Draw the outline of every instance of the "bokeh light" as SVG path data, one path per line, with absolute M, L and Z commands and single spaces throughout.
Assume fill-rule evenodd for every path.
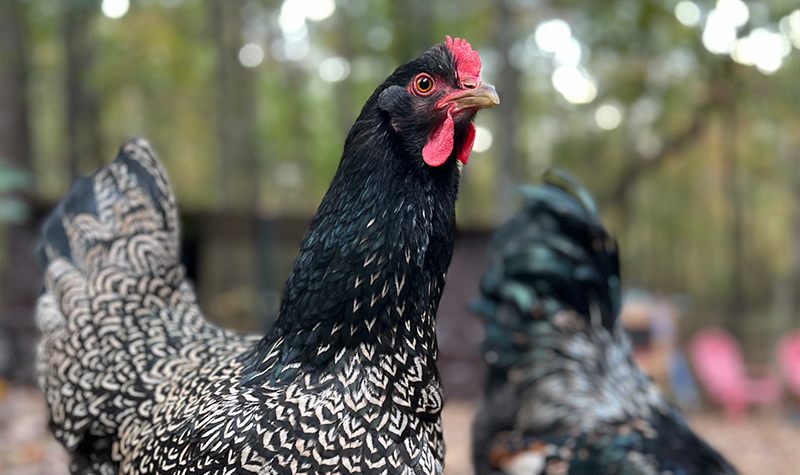
M 557 62 L 562 65 L 569 65 L 576 66 L 580 63 L 582 56 L 582 48 L 580 42 L 574 38 L 570 38 L 569 40 L 558 47 L 555 52 L 555 58 Z
M 328 82 L 339 82 L 347 78 L 350 73 L 350 64 L 346 59 L 339 57 L 332 57 L 321 62 L 319 68 L 319 75 L 322 80 Z
M 385 27 L 380 26 L 376 26 L 371 28 L 367 34 L 366 40 L 369 47 L 376 51 L 384 51 L 389 48 L 393 40 L 393 34 L 391 30 Z
M 278 23 L 284 35 L 291 34 L 300 30 L 304 27 L 306 20 L 319 21 L 326 19 L 332 15 L 335 11 L 336 5 L 333 0 L 285 0 L 282 4 L 278 18 Z
M 737 28 L 745 25 L 749 19 L 750 13 L 748 6 L 741 0 L 718 0 L 715 9 L 726 22 Z
M 298 39 L 286 39 L 283 43 L 283 55 L 288 60 L 298 62 L 306 58 L 310 50 L 310 44 L 307 38 L 302 38 Z
M 702 36 L 702 41 L 707 50 L 716 54 L 727 54 L 730 50 L 737 38 L 736 27 L 733 22 L 716 8 L 709 13 Z
M 244 66 L 249 68 L 253 68 L 261 64 L 265 56 L 263 48 L 259 45 L 254 43 L 247 43 L 239 50 L 238 57 L 240 63 Z
M 290 189 L 295 188 L 301 184 L 303 176 L 302 175 L 302 170 L 298 163 L 294 162 L 284 162 L 277 166 L 274 172 L 274 178 L 278 187 L 285 189 Z
M 655 158 L 661 151 L 663 146 L 661 137 L 651 130 L 646 129 L 640 132 L 639 132 L 636 138 L 636 150 L 642 157 L 649 160 Z
M 305 0 L 306 18 L 313 21 L 321 21 L 326 19 L 332 15 L 336 8 L 336 3 L 332 0 Z
M 796 48 L 800 49 L 800 10 L 799 8 L 780 20 L 779 26 L 780 30 L 791 42 Z
M 622 112 L 619 107 L 611 104 L 604 104 L 597 108 L 595 115 L 595 121 L 599 127 L 605 130 L 612 130 L 618 128 L 622 121 Z
M 781 66 L 785 57 L 791 52 L 791 45 L 788 38 L 777 32 L 770 31 L 764 28 L 756 28 L 747 36 L 737 41 L 735 46 L 731 52 L 732 58 L 739 63 L 757 67 L 763 74 L 771 74 L 777 71 Z
M 560 66 L 554 71 L 551 79 L 552 83 L 556 90 L 560 92 L 567 101 L 574 104 L 586 104 L 591 102 L 596 98 L 597 92 L 597 86 L 593 79 L 589 77 L 581 70 L 573 66 Z
M 493 141 L 493 136 L 490 130 L 485 127 L 481 126 L 475 126 L 475 139 L 473 147 L 473 151 L 479 153 L 489 150 L 492 145 Z
M 126 14 L 129 10 L 130 4 L 129 0 L 103 0 L 101 6 L 101 10 L 104 15 L 109 18 L 115 19 L 120 18 Z
M 535 41 L 538 47 L 543 51 L 551 53 L 556 53 L 558 49 L 568 42 L 571 37 L 571 27 L 564 21 L 559 19 L 555 19 L 540 23 L 535 30 Z
M 679 22 L 687 26 L 694 26 L 699 25 L 701 13 L 699 7 L 692 1 L 685 0 L 678 3 L 675 8 L 675 15 Z

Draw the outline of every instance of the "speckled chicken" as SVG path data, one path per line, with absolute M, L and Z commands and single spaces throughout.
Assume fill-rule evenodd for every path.
M 664 399 L 650 379 L 640 371 L 632 359 L 630 341 L 619 320 L 620 287 L 617 245 L 603 228 L 590 195 L 563 172 L 547 172 L 542 186 L 525 188 L 525 208 L 495 234 L 492 243 L 491 266 L 482 278 L 480 299 L 474 306 L 485 320 L 484 356 L 489 368 L 486 385 L 485 404 L 474 421 L 473 454 L 477 474 L 537 475 L 541 474 L 588 475 L 732 475 L 737 473 L 720 455 L 693 433 L 680 413 Z
M 456 199 L 461 162 L 466 163 L 474 137 L 473 117 L 478 109 L 499 103 L 493 88 L 481 82 L 479 57 L 465 41 L 448 39 L 398 69 L 371 95 L 346 139 L 339 167 L 305 238 L 285 289 L 277 322 L 265 336 L 243 336 L 206 323 L 179 261 L 178 211 L 165 173 L 146 141 L 134 140 L 124 145 L 114 162 L 76 183 L 44 224 L 40 255 L 45 274 L 45 289 L 38 302 L 37 319 L 43 334 L 39 362 L 40 385 L 46 399 L 52 429 L 72 457 L 72 474 L 351 474 L 441 474 L 444 453 L 440 419 L 442 397 L 436 363 L 435 316 L 452 253 Z

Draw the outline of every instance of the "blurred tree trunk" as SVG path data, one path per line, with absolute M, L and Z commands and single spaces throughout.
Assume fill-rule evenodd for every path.
M 34 256 L 33 247 L 37 229 L 30 223 L 0 223 L 4 247 L 2 254 L 5 259 L 0 260 L 0 348 L 0 377 L 32 382 L 34 377 L 33 364 L 37 333 L 30 308 L 36 298 L 38 289 L 33 284 L 40 281 Z M 31 172 L 32 162 L 31 138 L 27 103 L 28 67 L 26 4 L 16 0 L 0 0 L 0 159 L 23 171 Z
M 241 34 L 242 22 L 241 10 L 245 2 L 241 0 L 213 0 L 211 4 L 213 29 L 218 55 L 217 69 L 218 131 L 221 155 L 220 166 L 220 176 L 223 208 L 251 212 L 258 208 L 258 194 L 259 172 L 256 139 L 256 101 L 254 69 L 244 67 L 239 61 L 238 57 L 240 49 L 243 45 Z
M 517 124 L 520 95 L 520 73 L 509 61 L 509 53 L 514 41 L 513 9 L 514 0 L 498 0 L 496 7 L 496 27 L 494 43 L 499 51 L 501 59 L 496 87 L 501 93 L 501 102 L 497 109 L 496 116 L 498 120 L 496 131 L 496 138 L 498 146 L 497 178 L 496 191 L 496 217 L 498 223 L 506 220 L 514 209 L 512 205 L 514 186 L 519 182 L 520 172 L 516 158 L 519 154 L 516 146 Z
M 731 252 L 732 270 L 729 306 L 726 316 L 726 327 L 731 334 L 741 341 L 743 334 L 743 320 L 745 313 L 746 298 L 744 284 L 745 261 L 744 250 L 744 208 L 745 190 L 737 151 L 738 109 L 736 101 L 737 94 L 736 85 L 736 68 L 732 61 L 727 61 L 724 66 L 725 78 L 722 108 L 722 134 L 724 173 L 723 177 L 731 209 Z
M 433 19 L 432 2 L 425 0 L 405 0 L 393 3 L 395 11 L 392 17 L 395 21 L 394 27 L 395 39 L 393 49 L 400 63 L 405 63 L 430 48 L 433 44 L 443 42 L 445 38 L 433 38 Z
M 788 172 L 794 175 L 791 181 L 794 198 L 794 212 L 792 216 L 794 233 L 791 250 L 788 255 L 790 264 L 787 272 L 783 276 L 779 277 L 773 292 L 773 335 L 779 338 L 789 329 L 797 329 L 800 325 L 800 163 L 797 159 L 796 150 L 800 149 L 800 140 L 786 159 L 789 164 Z
M 793 269 L 789 275 L 789 297 L 788 314 L 791 320 L 791 326 L 796 328 L 800 326 L 800 175 L 795 188 L 795 197 L 794 230 L 794 244 Z
M 339 82 L 336 88 L 336 98 L 342 141 L 349 131 L 355 119 L 353 100 L 353 86 L 351 78 L 348 78 L 343 81 Z M 352 67 L 355 54 L 351 33 L 353 26 L 349 16 L 346 12 L 340 12 L 337 16 L 337 35 L 338 42 L 337 49 L 340 56 L 346 60 Z
M 15 166 L 29 170 L 31 161 L 31 144 L 26 94 L 28 70 L 26 44 L 26 26 L 23 13 L 24 5 L 19 0 L 0 0 L 0 157 Z
M 311 106 L 305 102 L 304 89 L 307 83 L 308 77 L 294 62 L 283 62 L 284 82 L 287 99 L 287 106 L 283 112 L 286 122 L 290 124 L 292 150 L 290 156 L 282 158 L 291 160 L 300 167 L 302 178 L 298 186 L 286 188 L 286 192 L 283 203 L 297 210 L 297 204 L 301 204 L 310 188 L 313 178 L 309 172 L 311 165 L 311 145 L 308 139 L 310 132 L 305 118 L 306 108 Z
M 800 245 L 800 212 L 796 212 L 793 225 L 795 230 L 795 237 L 792 245 L 791 268 L 785 275 L 778 277 L 773 287 L 771 329 L 772 335 L 776 340 L 783 336 L 788 330 L 796 330 L 800 325 L 800 289 Z
M 95 0 L 62 0 L 63 14 L 62 31 L 66 53 L 66 62 L 65 83 L 67 103 L 66 108 L 68 133 L 67 140 L 70 177 L 72 181 L 81 174 L 81 168 L 86 167 L 88 172 L 105 163 L 100 122 L 99 100 L 89 83 L 89 76 L 94 63 L 94 44 L 91 32 L 91 21 L 99 10 L 99 3 Z
M 255 69 L 243 66 L 239 59 L 239 53 L 244 44 L 242 36 L 244 21 L 242 10 L 246 0 L 213 0 L 209 3 L 211 28 L 217 52 L 216 84 L 217 113 L 216 120 L 219 148 L 219 184 L 223 213 L 204 221 L 202 235 L 206 236 L 207 242 L 199 257 L 199 294 L 204 296 L 204 306 L 210 317 L 223 326 L 243 331 L 252 331 L 263 328 L 263 323 L 257 315 L 258 251 L 256 245 L 259 203 L 260 171 L 257 144 L 257 102 Z

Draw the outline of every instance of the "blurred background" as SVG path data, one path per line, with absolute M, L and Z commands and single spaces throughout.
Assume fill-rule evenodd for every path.
M 482 388 L 481 324 L 467 309 L 485 265 L 485 248 L 492 230 L 517 210 L 516 185 L 535 181 L 548 166 L 565 167 L 595 194 L 609 230 L 619 239 L 627 303 L 622 316 L 635 342 L 637 361 L 689 415 L 694 427 L 746 473 L 797 474 L 800 440 L 800 337 L 795 336 L 800 326 L 800 4 L 795 0 L 607 0 L 603 1 L 551 0 L 0 0 L 0 474 L 66 474 L 65 455 L 47 432 L 44 410 L 33 384 L 36 334 L 32 309 L 41 284 L 34 254 L 39 222 L 75 179 L 111 160 L 122 143 L 134 135 L 148 138 L 168 168 L 183 214 L 184 260 L 208 317 L 223 326 L 262 333 L 276 315 L 281 291 L 305 230 L 336 168 L 346 133 L 369 94 L 399 65 L 450 35 L 466 38 L 481 53 L 484 80 L 496 86 L 503 104 L 478 116 L 475 147 L 463 174 L 458 208 L 459 237 L 437 325 L 447 404 L 448 473 L 468 475 L 468 427 Z M 731 404 L 726 381 L 733 379 L 749 390 L 744 406 Z

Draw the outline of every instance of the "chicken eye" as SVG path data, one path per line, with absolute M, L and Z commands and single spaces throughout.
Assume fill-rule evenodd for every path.
M 426 74 L 421 74 L 416 77 L 415 82 L 415 86 L 417 91 L 422 94 L 426 94 L 432 91 L 434 85 L 434 81 L 432 77 Z

